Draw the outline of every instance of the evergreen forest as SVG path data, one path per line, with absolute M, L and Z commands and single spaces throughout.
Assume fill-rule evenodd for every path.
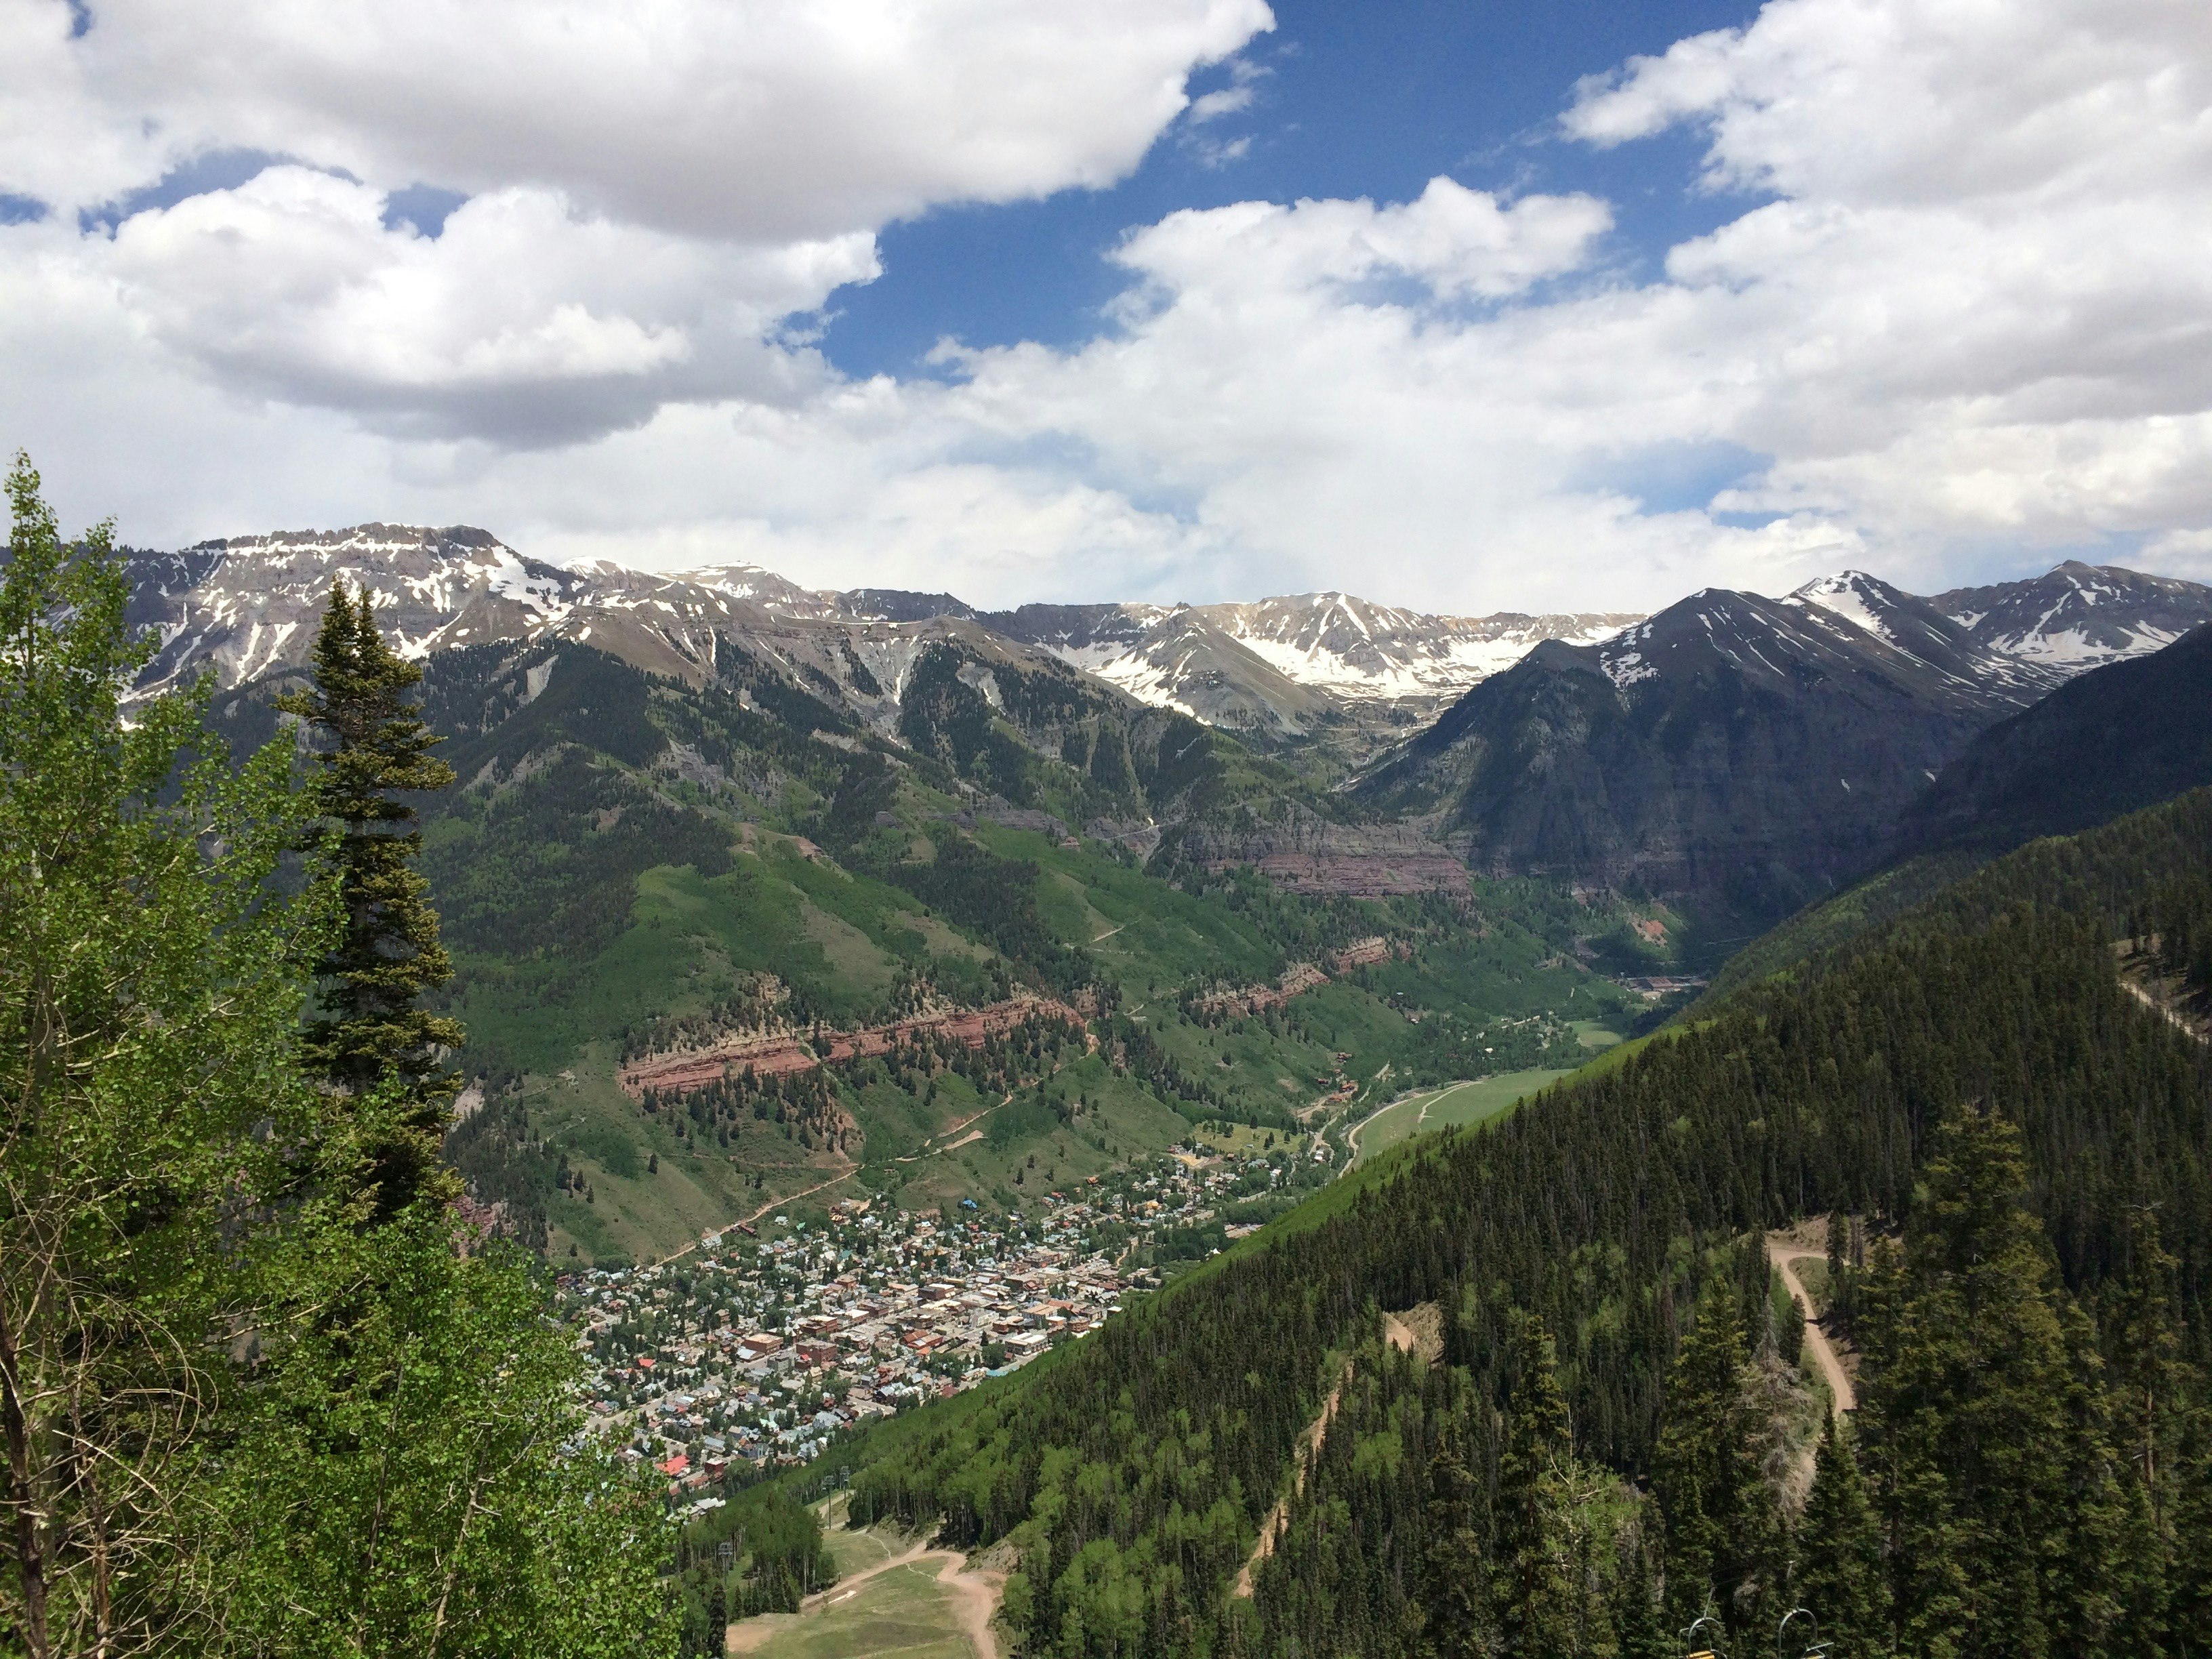
M 2009 851 L 1896 869 L 1765 940 L 1686 1011 L 1653 1013 L 1594 964 L 1642 969 L 1653 906 L 1518 879 L 1424 894 L 1299 894 L 1172 832 L 1150 848 L 1067 830 L 1168 804 L 1212 831 L 1268 812 L 1344 812 L 1279 761 L 1181 714 L 1134 714 L 1049 671 L 995 670 L 991 699 L 952 645 L 919 656 L 895 746 L 757 661 L 684 690 L 587 648 L 470 647 L 422 665 L 393 648 L 366 592 L 333 589 L 309 665 L 219 702 L 212 680 L 132 699 L 154 642 L 126 625 L 128 585 L 107 528 L 66 539 L 18 457 L 0 634 L 0 1656 L 657 1656 L 723 1650 L 730 1620 L 796 1612 L 839 1571 L 823 1507 L 835 1467 L 848 1519 L 1003 1561 L 999 1645 L 1020 1659 L 1650 1659 L 1684 1654 L 2191 1659 L 2212 1640 L 2212 787 Z M 837 1437 L 812 1466 L 737 1468 L 684 1515 L 590 1420 L 581 1342 L 548 1317 L 550 1280 L 828 1187 L 946 1216 L 966 1191 L 1008 1212 L 1133 1155 L 1233 1130 L 1308 1139 L 1297 1173 L 1126 1247 L 1156 1285 L 1086 1337 Z M 1534 1069 L 1558 1079 L 1488 1121 L 1333 1162 L 1353 1116 L 1419 1085 Z M 805 1045 L 804 1065 L 643 1073 L 737 1034 Z M 918 1024 L 872 1051 L 839 1033 L 988 1006 L 1006 1012 L 972 1041 Z
M 1919 909 L 1544 1093 L 1498 1125 L 1415 1143 L 1115 1323 L 1027 1386 L 969 1397 L 892 1437 L 857 1480 L 856 1514 L 942 1517 L 963 1541 L 1012 1538 L 1023 1560 L 1006 1610 L 1027 1650 L 1041 1653 L 1679 1653 L 1687 1638 L 1725 1651 L 1764 1652 L 1793 1609 L 1838 1652 L 2142 1654 L 2207 1651 L 2211 1513 L 2212 1064 L 2200 1039 L 2140 1000 L 2118 971 L 2150 892 L 2166 964 L 2186 976 L 2212 848 L 2212 792 L 2198 792 L 2065 842 L 2035 842 Z M 1828 1327 L 1857 1354 L 1857 1407 L 1838 1424 L 1802 1358 L 1807 1309 L 1778 1291 L 1766 1235 L 1815 1218 L 1826 1225 Z M 1389 1340 L 1390 1313 L 1433 1310 L 1438 1340 L 1410 1349 Z

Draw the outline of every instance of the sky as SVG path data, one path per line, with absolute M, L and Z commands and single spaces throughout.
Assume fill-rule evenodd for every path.
M 29 451 L 62 514 L 143 546 L 368 521 L 481 525 L 528 555 L 665 569 L 750 561 L 810 584 L 948 589 L 979 604 L 1112 599 L 1206 602 L 1332 588 L 1445 612 L 1650 609 L 1709 585 L 1775 593 L 1850 565 L 1920 592 L 2037 572 L 2067 556 L 2212 580 L 2212 10 L 2199 0 L 1377 1 L 1366 6 L 1249 0 L 627 0 L 0 1 L 0 445 Z

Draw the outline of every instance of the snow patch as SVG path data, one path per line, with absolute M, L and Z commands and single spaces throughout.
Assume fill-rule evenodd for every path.
M 1842 618 L 1893 644 L 1896 639 L 1883 611 L 1877 611 L 1870 601 L 1870 589 L 1875 579 L 1861 571 L 1847 570 L 1808 582 L 1787 596 L 1785 602 L 1804 606 L 1813 606 Z

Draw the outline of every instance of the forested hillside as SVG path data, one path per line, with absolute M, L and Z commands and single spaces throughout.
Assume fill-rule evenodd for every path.
M 1715 978 L 1714 994 L 1721 994 L 1856 936 L 1923 901 L 1991 860 L 2039 836 L 2070 835 L 2212 783 L 2212 738 L 2205 711 L 2212 706 L 2212 629 L 2199 628 L 2164 651 L 2095 668 L 1978 737 L 1901 815 L 1885 866 L 1832 898 L 1809 907 L 1737 953 Z
M 896 734 L 886 738 L 790 665 L 723 650 L 711 684 L 659 677 L 572 641 L 442 650 L 427 659 L 423 706 L 459 786 L 426 802 L 424 866 L 457 970 L 443 1008 L 467 1025 L 473 1083 L 447 1153 L 503 1227 L 564 1259 L 605 1264 L 659 1254 L 788 1197 L 895 1195 L 909 1209 L 971 1199 L 1008 1211 L 1084 1178 L 1185 1139 L 1197 1122 L 1238 1122 L 1311 1138 L 1405 1086 L 1578 1060 L 1577 1021 L 1628 1028 L 1636 1000 L 1591 970 L 1577 944 L 1627 936 L 1625 903 L 1515 881 L 1372 896 L 1289 891 L 1249 870 L 1198 858 L 1155 825 L 1255 824 L 1292 805 L 1308 821 L 1334 809 L 1294 772 L 1185 717 L 1120 700 L 1066 670 L 965 654 L 957 636 L 921 649 L 905 679 Z M 240 743 L 266 738 L 283 675 L 223 700 L 223 721 Z M 857 1035 L 920 1021 L 893 1054 Z M 956 1040 L 945 1021 L 986 1020 Z
M 1708 1608 L 1733 1644 L 1763 1650 L 1784 1610 L 1807 1603 L 1845 1652 L 2205 1652 L 2212 1446 L 2203 1382 L 2212 1355 L 2212 1065 L 2203 1047 L 2122 984 L 2113 939 L 2142 922 L 2130 896 L 2159 890 L 2179 945 L 2212 864 L 2212 798 L 2203 792 L 2076 839 L 2029 848 L 1791 980 L 1749 988 L 1703 1021 L 1535 1100 L 1498 1127 L 1432 1139 L 1170 1291 L 1051 1365 L 906 1424 L 857 1480 L 856 1514 L 942 1516 L 961 1541 L 1012 1538 L 1024 1559 L 1006 1606 L 1026 1651 L 1066 1655 L 1236 1651 L 1656 1653 Z M 1847 1435 L 1822 1437 L 1819 1386 L 1796 1364 L 1802 1328 L 1769 1279 L 1764 1230 L 1831 1217 L 1830 1328 L 1857 1344 L 1861 1407 Z M 1230 1590 L 1329 1401 L 1336 1414 L 1249 1600 Z M 1385 1346 L 1379 1310 L 1440 1308 L 1442 1353 L 1430 1364 Z

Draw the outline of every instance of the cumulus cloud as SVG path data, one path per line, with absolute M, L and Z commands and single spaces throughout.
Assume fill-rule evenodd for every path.
M 1319 293 L 1333 302 L 1354 302 L 1363 284 L 1399 277 L 1419 283 L 1432 297 L 1501 297 L 1524 290 L 1540 278 L 1577 268 L 1612 220 L 1607 205 L 1588 196 L 1536 196 L 1510 203 L 1438 176 L 1411 203 L 1379 207 L 1369 201 L 1304 201 L 1290 207 L 1251 201 L 1218 210 L 1180 211 L 1129 236 L 1114 257 L 1182 301 L 1207 292 L 1217 302 L 1233 307 L 1241 298 Z
M 1753 196 L 1726 224 L 1668 251 L 1656 276 L 1628 277 L 1608 204 L 1572 190 L 1498 195 L 1438 177 L 1411 201 L 1241 202 L 1136 226 L 1110 253 L 1128 282 L 1097 337 L 1072 348 L 943 349 L 939 379 L 847 380 L 820 361 L 790 320 L 875 270 L 874 228 L 926 201 L 999 200 L 1114 178 L 1164 131 L 1215 133 L 1251 77 L 1190 108 L 1183 77 L 1237 51 L 1267 15 L 1228 0 L 1136 0 L 1110 17 L 988 0 L 937 6 L 473 5 L 465 29 L 434 0 L 349 10 L 243 3 L 196 43 L 149 0 L 116 0 L 76 40 L 59 3 L 7 13 L 26 99 L 0 125 L 0 190 L 94 205 L 137 191 L 198 146 L 251 147 L 292 161 L 84 235 L 67 214 L 0 229 L 0 416 L 86 467 L 88 505 L 144 510 L 149 539 L 368 516 L 483 521 L 535 550 L 683 563 L 750 556 L 811 580 L 951 586 L 981 601 L 1116 593 L 1198 599 L 1338 585 L 1444 609 L 1655 605 L 1708 582 L 1776 590 L 1846 562 L 1926 589 L 2021 568 L 2063 549 L 2203 569 L 2212 503 L 2212 11 L 2177 0 L 1772 0 L 1747 27 L 1698 36 L 1564 92 L 1563 155 L 1686 127 L 1703 136 L 1705 182 Z M 468 196 L 433 239 L 396 219 L 391 192 L 420 179 Z
M 383 190 L 421 181 L 471 193 L 523 185 L 557 191 L 583 211 L 682 234 L 760 240 L 832 236 L 950 201 L 1005 202 L 1118 179 L 1184 106 L 1188 71 L 1227 56 L 1273 21 L 1261 0 L 1126 0 L 1110 8 L 1041 6 L 1020 0 L 348 0 L 306 7 L 288 0 L 235 0 L 219 7 L 180 7 L 164 0 L 100 0 L 92 28 L 73 40 L 64 0 L 27 0 L 26 23 L 85 105 L 106 112 L 116 131 L 140 131 L 139 155 L 175 161 L 210 149 L 250 147 L 343 169 Z M 106 153 L 74 165 L 20 131 L 0 152 L 24 188 L 70 203 L 102 198 L 138 181 Z
M 216 9 L 106 0 L 88 15 L 59 0 L 20 0 L 0 13 L 0 193 L 44 205 L 44 223 L 0 245 L 45 280 L 28 285 L 33 306 L 105 288 L 144 342 L 229 392 L 341 410 L 401 439 L 478 438 L 517 447 L 585 440 L 645 421 L 672 401 L 787 399 L 820 389 L 826 372 L 785 321 L 878 272 L 873 234 L 889 219 L 945 203 L 1009 201 L 1115 179 L 1188 106 L 1188 74 L 1235 51 L 1273 21 L 1261 0 L 1133 0 L 1106 13 L 1014 0 L 346 0 L 325 7 L 248 0 Z M 427 187 L 455 209 L 424 236 L 407 205 Z
M 226 382 L 294 403 L 336 405 L 407 434 L 494 432 L 514 442 L 561 441 L 643 419 L 668 400 L 720 395 L 786 400 L 822 383 L 823 371 L 809 355 L 781 349 L 768 337 L 781 318 L 819 306 L 835 287 L 878 273 L 871 234 L 763 246 L 691 240 L 581 216 L 556 194 L 515 188 L 476 197 L 450 214 L 434 240 L 404 223 L 387 228 L 383 195 L 351 180 L 297 167 L 272 167 L 235 190 L 210 192 L 125 219 L 109 244 L 94 240 L 77 255 L 115 280 L 122 302 L 168 348 Z

